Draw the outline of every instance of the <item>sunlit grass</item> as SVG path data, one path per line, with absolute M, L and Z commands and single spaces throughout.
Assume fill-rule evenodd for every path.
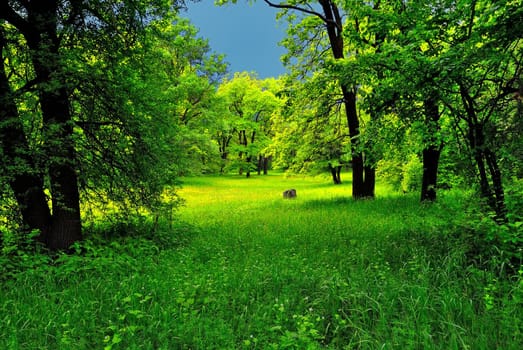
M 462 196 L 444 192 L 436 205 L 420 205 L 416 194 L 396 194 L 379 185 L 376 200 L 352 201 L 350 182 L 335 187 L 327 177 L 286 177 L 279 175 L 244 177 L 230 175 L 186 178 L 180 195 L 187 200 L 178 217 L 193 226 L 179 225 L 170 232 L 166 223 L 151 236 L 160 235 L 155 244 L 138 238 L 125 238 L 100 245 L 88 244 L 83 255 L 64 258 L 50 268 L 43 266 L 18 275 L 18 279 L 4 282 L 0 299 L 0 348 L 12 349 L 370 349 L 519 349 L 522 338 L 522 312 L 514 298 L 523 293 L 515 289 L 508 298 L 489 290 L 494 306 L 486 310 L 485 297 L 492 275 L 468 267 L 465 254 L 468 248 L 451 223 L 460 216 Z M 282 191 L 295 187 L 297 199 L 283 199 Z M 164 235 L 186 237 L 174 246 Z

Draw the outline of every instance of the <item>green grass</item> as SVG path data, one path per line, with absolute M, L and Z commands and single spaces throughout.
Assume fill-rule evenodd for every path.
M 180 213 L 180 220 L 191 225 L 179 224 L 169 231 L 167 221 L 151 240 L 123 235 L 108 244 L 93 242 L 85 244 L 83 255 L 62 258 L 50 267 L 42 263 L 1 283 L 0 300 L 0 349 L 375 349 L 520 349 L 523 342 L 523 285 L 519 282 L 500 284 L 492 273 L 471 267 L 466 255 L 471 249 L 452 223 L 461 216 L 464 199 L 458 194 L 444 193 L 438 204 L 430 206 L 419 205 L 417 195 L 394 194 L 379 186 L 376 201 L 354 201 L 350 199 L 350 184 L 335 186 L 324 178 L 270 176 L 246 179 L 235 176 L 188 178 L 181 192 L 187 203 Z M 298 198 L 284 201 L 282 191 L 289 188 L 297 188 Z M 147 230 L 145 222 L 136 230 Z

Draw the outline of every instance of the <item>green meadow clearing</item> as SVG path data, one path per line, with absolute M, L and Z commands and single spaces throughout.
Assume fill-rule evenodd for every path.
M 437 204 L 420 205 L 416 194 L 397 194 L 378 186 L 376 200 L 354 201 L 350 199 L 350 183 L 334 186 L 327 178 L 270 176 L 247 178 L 234 176 L 186 178 L 179 195 L 186 200 L 175 220 L 135 221 L 126 225 L 94 224 L 90 227 L 91 239 L 79 246 L 77 254 L 50 259 L 45 255 L 17 255 L 16 265 L 28 267 L 0 281 L 0 349 L 472 349 L 521 349 L 523 342 L 523 283 L 519 280 L 498 283 L 496 270 L 480 268 L 469 240 L 470 228 L 465 225 L 466 205 L 470 198 L 462 193 L 449 191 L 441 193 Z M 295 187 L 297 199 L 283 200 L 282 191 Z

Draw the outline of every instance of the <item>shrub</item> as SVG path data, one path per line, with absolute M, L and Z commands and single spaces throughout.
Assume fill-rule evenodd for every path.
M 392 186 L 393 190 L 398 191 L 401 189 L 402 179 L 402 167 L 400 162 L 396 160 L 387 160 L 383 159 L 378 161 L 377 168 L 377 178 L 383 181 Z
M 402 173 L 401 188 L 404 192 L 409 192 L 419 190 L 421 186 L 423 167 L 422 163 L 417 155 L 413 154 L 408 157 L 407 162 L 403 165 L 402 169 Z

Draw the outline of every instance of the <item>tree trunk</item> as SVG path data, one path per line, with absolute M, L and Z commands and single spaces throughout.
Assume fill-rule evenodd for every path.
M 494 209 L 496 214 L 496 218 L 499 223 L 507 223 L 507 210 L 505 202 L 504 192 L 501 173 L 497 160 L 495 153 L 491 150 L 487 148 L 484 153 L 485 153 L 486 160 L 489 170 L 490 175 L 492 182 L 493 193 L 495 198 L 494 205 Z
M 352 195 L 354 199 L 374 197 L 375 183 L 375 170 L 372 164 L 365 164 L 364 157 L 360 145 L 359 137 L 360 135 L 358 114 L 356 107 L 356 89 L 355 85 L 351 86 L 341 81 L 339 83 L 343 95 L 351 143 L 352 169 L 353 174 L 352 189 Z M 343 24 L 343 19 L 335 2 L 331 0 L 319 0 L 318 2 L 321 7 L 323 14 L 316 12 L 311 8 L 299 7 L 298 5 L 278 4 L 265 0 L 270 7 L 291 9 L 315 15 L 324 22 L 333 56 L 335 60 L 344 59 Z
M 71 244 L 82 239 L 78 181 L 76 171 L 76 154 L 73 138 L 73 124 L 69 106 L 69 102 L 64 73 L 61 66 L 59 50 L 59 39 L 57 35 L 57 2 L 53 1 L 49 2 L 35 1 L 28 6 L 28 20 L 31 30 L 23 33 L 31 50 L 32 60 L 37 80 L 41 82 L 38 88 L 38 92 L 42 115 L 45 140 L 45 149 L 49 162 L 48 168 L 52 199 L 52 223 L 48 236 L 48 247 L 54 250 L 68 249 Z
M 351 150 L 353 170 L 352 195 L 354 199 L 374 197 L 375 179 L 375 173 L 373 168 L 365 164 L 365 160 L 360 145 L 360 129 L 359 120 L 356 103 L 356 87 L 349 87 L 345 83 L 340 81 L 340 86 L 343 95 L 347 120 L 351 142 Z M 342 20 L 337 7 L 333 1 L 327 0 L 321 0 L 320 3 L 325 15 L 327 31 L 332 52 L 335 59 L 344 59 L 344 46 L 342 30 L 343 26 Z
M 425 147 L 423 151 L 423 169 L 421 195 L 421 202 L 434 202 L 437 198 L 437 179 L 440 155 L 441 153 L 441 146 L 437 144 L 436 134 L 439 132 L 439 123 L 440 115 L 438 106 L 434 98 L 429 98 L 424 101 L 425 115 L 425 121 L 427 128 L 427 134 L 424 138 Z
M 330 170 L 334 185 L 335 184 L 341 184 L 341 170 L 342 166 L 341 165 L 335 166 L 331 166 L 331 164 L 329 164 L 329 170 Z
M 352 185 L 352 195 L 354 199 L 369 198 L 373 198 L 375 194 L 375 170 L 373 166 L 365 164 L 365 159 L 360 146 L 360 139 L 359 122 L 356 103 L 356 93 L 355 88 L 349 89 L 345 86 L 342 86 L 342 92 L 344 97 L 347 120 L 349 131 L 349 135 L 351 139 L 352 169 L 352 174 L 353 178 Z
M 245 134 L 245 130 L 240 130 L 239 133 L 239 144 L 243 146 L 247 146 L 247 142 Z M 242 162 L 243 156 L 243 151 L 240 150 L 238 156 L 239 161 L 240 165 L 239 170 L 239 175 L 242 175 L 243 173 L 243 166 Z
M 465 86 L 460 84 L 460 93 L 463 105 L 466 111 L 468 131 L 468 141 L 475 161 L 475 165 L 478 171 L 480 187 L 480 194 L 486 201 L 488 205 L 495 213 L 495 218 L 496 222 L 501 223 L 507 222 L 507 211 L 504 196 L 504 192 L 501 173 L 495 153 L 487 144 L 486 137 L 484 130 L 484 124 L 479 121 L 474 106 L 473 100 Z
M 51 215 L 44 191 L 43 175 L 37 171 L 30 153 L 29 146 L 19 116 L 17 107 L 12 95 L 7 76 L 4 69 L 2 53 L 6 43 L 2 28 L 0 28 L 0 142 L 3 151 L 2 172 L 8 176 L 9 184 L 17 202 L 22 217 L 23 229 L 29 231 L 36 230 L 40 232 L 38 239 L 42 243 L 46 244 L 48 230 L 51 222 Z
M 436 190 L 439 161 L 441 150 L 440 148 L 432 145 L 427 147 L 423 151 L 423 174 L 422 178 L 421 201 L 424 202 L 434 202 L 437 198 L 437 192 Z
M 260 175 L 261 175 L 261 174 L 263 159 L 262 155 L 260 155 L 258 156 L 257 167 L 257 174 Z

